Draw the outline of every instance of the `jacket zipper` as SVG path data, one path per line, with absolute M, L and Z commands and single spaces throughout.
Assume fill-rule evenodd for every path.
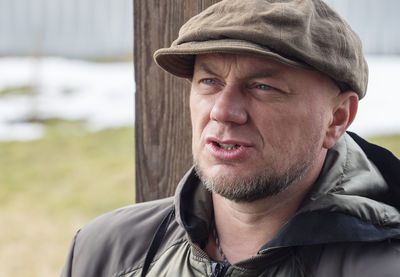
M 211 277 L 220 277 L 224 276 L 227 268 L 229 267 L 225 265 L 225 264 L 217 262 L 212 261 L 211 264 L 212 273 Z

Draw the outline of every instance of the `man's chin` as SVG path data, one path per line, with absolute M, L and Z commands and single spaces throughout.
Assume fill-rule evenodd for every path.
M 215 168 L 206 171 L 200 166 L 195 164 L 195 168 L 196 172 L 206 189 L 223 197 L 236 202 L 250 202 L 271 196 L 281 191 L 281 188 L 273 188 L 268 185 L 261 174 L 248 175 L 248 176 L 242 174 L 238 176 L 238 170 L 234 170 L 231 172 Z
M 298 182 L 308 170 L 311 163 L 301 163 L 301 166 L 296 166 L 289 168 L 283 172 L 276 172 L 264 170 L 260 172 L 253 172 L 249 174 L 233 167 L 226 171 L 226 166 L 224 165 L 225 169 L 220 167 L 205 168 L 200 164 L 195 162 L 195 169 L 197 174 L 205 187 L 210 191 L 218 194 L 228 199 L 238 202 L 249 202 L 274 196 L 285 190 L 294 183 Z

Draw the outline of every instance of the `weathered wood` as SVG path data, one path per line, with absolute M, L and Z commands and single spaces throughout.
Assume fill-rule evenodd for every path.
M 136 94 L 136 112 L 135 133 L 136 155 L 136 201 L 141 202 L 156 199 L 173 195 L 178 182 L 183 175 L 190 167 L 192 163 L 191 148 L 191 130 L 189 110 L 189 85 L 187 81 L 169 75 L 159 68 L 153 61 L 152 55 L 157 48 L 168 47 L 177 36 L 179 28 L 185 21 L 205 8 L 219 1 L 215 0 L 167 0 L 163 1 L 149 0 L 134 0 L 134 51 Z

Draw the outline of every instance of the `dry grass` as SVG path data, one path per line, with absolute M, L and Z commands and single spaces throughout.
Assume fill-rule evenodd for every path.
M 65 259 L 72 236 L 89 218 L 75 214 L 67 215 L 60 217 L 50 216 L 45 213 L 30 206 L 27 207 L 24 203 L 14 203 L 1 209 L 0 214 L 1 221 L 3 226 L 0 230 L 0 258 L 2 266 L 0 268 L 0 276 L 19 276 L 42 277 L 59 276 L 63 262 Z
M 134 202 L 134 134 L 132 128 L 128 128 L 91 133 L 83 132 L 78 124 L 67 122 L 57 122 L 50 126 L 48 136 L 38 141 L 24 142 L 0 143 L 0 262 L 0 276 L 48 277 L 59 276 L 71 241 L 76 231 L 91 219 L 105 212 Z

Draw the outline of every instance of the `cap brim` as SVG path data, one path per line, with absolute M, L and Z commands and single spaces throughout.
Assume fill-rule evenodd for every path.
M 308 69 L 313 69 L 308 64 L 285 57 L 265 47 L 245 41 L 228 39 L 224 39 L 222 40 L 196 41 L 184 43 L 177 45 L 173 45 L 169 48 L 164 48 L 157 50 L 154 54 L 154 59 L 159 66 L 168 72 L 179 77 L 187 78 L 191 78 L 193 74 L 193 68 L 195 59 L 195 55 L 204 54 L 220 53 L 237 54 L 244 54 L 262 56 L 267 57 L 291 66 Z

